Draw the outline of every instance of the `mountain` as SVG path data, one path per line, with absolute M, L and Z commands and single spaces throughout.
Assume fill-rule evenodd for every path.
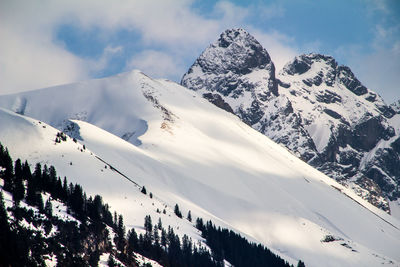
M 167 80 L 153 80 L 138 70 L 111 77 L 9 95 L 0 96 L 0 105 L 7 109 L 0 109 L 0 126 L 0 141 L 9 148 L 12 157 L 54 166 L 61 177 L 67 176 L 70 182 L 81 184 L 89 196 L 100 194 L 106 203 L 123 215 L 126 227 L 143 231 L 143 217 L 149 213 L 155 222 L 160 217 L 165 225 L 171 225 L 181 237 L 184 233 L 194 240 L 204 241 L 191 223 L 173 215 L 173 207 L 178 203 L 183 215 L 191 211 L 193 219 L 200 217 L 212 221 L 218 226 L 230 229 L 256 243 L 261 243 L 291 263 L 296 264 L 300 258 L 309 266 L 364 266 L 399 265 L 400 224 L 398 220 L 360 198 L 352 191 L 308 165 L 284 148 L 245 124 L 236 116 L 211 104 L 196 93 Z M 58 132 L 65 131 L 72 137 L 60 142 L 56 142 Z M 153 198 L 141 194 L 139 190 L 144 186 Z M 267 99 L 277 97 L 272 90 L 266 93 Z M 159 212 L 166 208 L 166 214 Z
M 300 55 L 285 65 L 277 75 L 274 66 L 267 52 L 254 37 L 242 29 L 231 29 L 222 33 L 218 40 L 205 49 L 183 77 L 180 84 L 195 91 L 216 105 L 236 115 L 244 122 L 278 143 L 283 145 L 300 158 L 341 183 L 353 188 L 358 194 L 385 211 L 390 212 L 389 200 L 397 200 L 400 196 L 399 186 L 400 180 L 400 152 L 399 148 L 400 138 L 399 115 L 395 112 L 396 107 L 386 105 L 380 96 L 367 88 L 357 79 L 349 67 L 339 65 L 333 57 L 317 54 Z
M 399 114 L 400 112 L 400 100 L 397 100 L 397 101 L 391 104 L 391 108 L 397 113 Z

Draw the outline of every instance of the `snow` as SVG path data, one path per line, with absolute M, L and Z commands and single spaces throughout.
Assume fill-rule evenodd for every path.
M 306 86 L 302 80 L 312 79 L 322 73 L 323 77 L 327 77 L 328 72 L 334 70 L 328 63 L 321 59 L 313 61 L 310 69 L 306 73 L 290 75 L 285 68 L 277 75 L 278 78 L 292 86 L 288 89 L 279 86 L 279 92 L 289 99 L 293 105 L 294 110 L 298 110 L 304 120 L 316 122 L 314 124 L 306 126 L 306 128 L 313 140 L 319 152 L 322 152 L 328 144 L 329 138 L 331 134 L 338 130 L 339 126 L 346 122 L 350 125 L 354 125 L 364 120 L 373 116 L 379 116 L 381 112 L 376 108 L 380 105 L 384 104 L 382 99 L 378 95 L 374 103 L 366 100 L 365 95 L 357 96 L 337 80 L 329 87 L 324 81 L 319 85 Z M 318 101 L 318 96 L 322 96 L 326 94 L 332 95 L 339 100 L 327 103 Z M 333 111 L 340 115 L 341 119 L 335 119 L 323 111 L 327 109 Z M 369 89 L 367 95 L 372 93 Z
M 190 209 L 193 218 L 200 217 L 236 231 L 253 241 L 264 244 L 294 264 L 301 258 L 308 266 L 340 266 L 364 266 L 399 265 L 400 225 L 399 221 L 361 199 L 350 189 L 342 186 L 298 159 L 281 146 L 241 122 L 238 118 L 219 109 L 190 91 L 172 82 L 160 80 L 153 80 L 136 71 L 109 78 L 62 86 L 8 96 L 0 98 L 1 105 L 11 108 L 17 97 L 24 97 L 26 101 L 25 114 L 58 127 L 64 120 L 74 118 L 74 114 L 86 111 L 85 121 L 73 120 L 79 127 L 79 133 L 83 140 L 75 144 L 70 138 L 60 144 L 53 143 L 57 130 L 43 122 L 0 109 L 0 125 L 8 125 L 0 128 L 0 141 L 9 148 L 12 156 L 27 159 L 33 164 L 37 161 L 54 165 L 61 176 L 67 176 L 70 181 L 79 183 L 89 195 L 100 194 L 112 208 L 123 214 L 127 228 L 142 229 L 145 215 L 150 214 L 154 224 L 161 218 L 164 226 L 171 225 L 179 235 L 187 234 L 194 240 L 203 240 L 191 222 L 174 216 L 172 207 L 178 203 L 184 217 Z M 145 121 L 148 128 L 139 138 L 142 145 L 136 146 L 119 138 L 123 132 L 135 131 L 139 121 Z M 117 172 L 110 169 L 110 165 L 140 186 L 146 186 L 147 191 L 153 193 L 153 198 L 139 192 L 139 187 Z M 339 237 L 344 240 L 326 243 L 320 241 L 328 234 Z M 158 102 L 157 106 L 143 94 L 149 94 Z M 162 211 L 166 207 L 166 214 L 157 213 L 157 208 Z M 166 114 L 170 114 L 172 120 L 166 119 Z M 84 143 L 87 150 L 80 151 Z
M 319 152 L 322 152 L 323 150 L 327 145 L 329 141 L 331 132 L 329 128 L 322 124 L 315 123 L 309 125 L 305 127 L 309 133 L 309 134 L 312 138 L 316 147 Z
M 395 200 L 397 201 L 389 201 L 390 208 L 391 214 L 394 217 L 400 220 L 400 200 Z

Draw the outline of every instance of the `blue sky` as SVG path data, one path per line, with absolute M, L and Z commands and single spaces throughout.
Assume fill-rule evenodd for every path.
M 382 95 L 389 104 L 400 97 L 400 2 L 396 0 L 383 0 L 313 1 L 309 0 L 249 1 L 172 0 L 154 1 L 122 0 L 108 1 L 96 0 L 43 1 L 2 0 L 0 4 L 0 68 L 0 94 L 22 91 L 76 81 L 107 76 L 137 68 L 156 78 L 166 78 L 179 82 L 181 77 L 205 47 L 217 39 L 219 34 L 227 28 L 241 27 L 253 34 L 268 51 L 278 69 L 295 56 L 303 53 L 316 52 L 334 56 L 340 64 L 348 65 L 366 86 Z

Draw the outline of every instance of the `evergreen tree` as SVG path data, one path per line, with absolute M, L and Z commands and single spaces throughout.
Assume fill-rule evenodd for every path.
M 179 207 L 177 203 L 174 208 L 174 212 L 176 215 L 177 216 L 180 218 L 182 218 L 182 214 L 180 210 L 179 211 Z
M 115 267 L 116 265 L 116 263 L 112 254 L 110 254 L 108 259 L 108 263 L 107 263 L 109 267 Z
M 56 170 L 54 166 L 50 166 L 48 173 L 49 175 L 49 192 L 52 193 L 56 193 L 57 189 L 57 175 Z
M 159 217 L 157 226 L 158 230 L 161 230 L 162 228 L 162 222 L 160 217 Z
M 0 229 L 9 229 L 8 217 L 5 206 L 3 193 L 4 192 L 0 191 Z
M 147 194 L 147 191 L 144 185 L 141 190 L 141 193 L 146 194 Z
M 58 177 L 54 187 L 53 193 L 51 194 L 53 198 L 61 200 L 64 200 L 63 195 L 63 189 L 61 179 Z
M 90 266 L 98 266 L 98 263 L 100 259 L 100 254 L 98 250 L 97 249 L 93 251 L 90 254 L 88 262 Z
M 305 265 L 303 261 L 299 260 L 298 265 L 297 263 L 297 267 L 305 267 Z
M 189 209 L 188 213 L 187 218 L 188 221 L 192 222 L 192 219 L 191 212 Z
M 22 166 L 21 161 L 20 159 L 17 159 L 15 163 L 14 174 L 15 172 L 15 177 L 13 185 L 13 199 L 16 206 L 18 206 L 19 202 L 24 198 L 25 194 L 25 188 L 23 182 L 23 170 Z
M 74 187 L 71 183 L 70 185 L 71 195 L 69 199 L 70 199 L 69 204 L 71 208 L 79 218 L 83 218 L 84 216 L 84 200 L 83 191 L 81 186 L 77 184 L 76 183 Z
M 144 227 L 146 231 L 146 233 L 150 233 L 152 232 L 153 224 L 152 226 L 152 221 L 150 215 L 146 215 L 145 218 L 144 223 Z
M 128 233 L 128 245 L 131 252 L 138 250 L 139 246 L 138 241 L 138 237 L 136 231 L 132 228 Z
M 127 258 L 126 257 L 125 252 L 126 239 L 125 238 L 125 228 L 122 215 L 119 215 L 118 220 L 118 224 L 116 234 L 117 232 L 116 238 L 115 236 L 115 241 L 117 249 L 123 253 L 119 255 L 123 259 Z
M 10 258 L 9 249 L 9 242 L 14 240 L 10 240 L 11 233 L 10 232 L 10 225 L 9 225 L 7 213 L 5 207 L 3 196 L 3 192 L 1 190 L 0 192 L 0 250 L 2 255 L 3 255 L 0 259 L 0 266 L 8 266 L 11 260 Z M 1 147 L 0 147 L 1 150 L 3 148 Z
M 36 205 L 41 213 L 42 212 L 44 211 L 44 205 L 42 195 L 41 193 L 38 193 L 36 197 L 37 198 L 36 201 Z
M 3 187 L 5 191 L 11 192 L 13 188 L 13 186 L 12 182 L 14 174 L 13 171 L 13 165 L 12 160 L 10 156 L 7 148 L 4 150 L 3 151 L 1 157 L 2 157 L 1 164 L 0 166 L 4 168 L 3 175 L 4 185 Z
M 50 200 L 50 199 L 49 197 L 45 204 L 44 211 L 44 212 L 48 217 L 52 217 L 53 213 L 52 215 L 52 204 Z
M 27 161 L 24 162 L 26 163 L 24 163 L 22 168 L 23 172 L 22 176 L 25 180 L 30 181 L 28 180 L 32 179 L 32 175 L 30 167 Z
M 113 225 L 113 218 L 111 213 L 109 209 L 109 205 L 108 204 L 104 204 L 102 208 L 103 220 L 108 226 L 112 227 Z
M 161 245 L 165 248 L 167 245 L 167 236 L 166 232 L 164 228 L 162 228 L 161 233 Z
M 96 222 L 100 222 L 102 218 L 102 210 L 103 204 L 102 197 L 98 195 L 97 194 L 92 202 L 90 197 L 90 199 L 88 202 L 88 214 L 91 219 Z
M 120 238 L 124 238 L 125 236 L 125 228 L 123 220 L 123 216 L 121 215 L 118 216 L 118 221 L 117 234 Z
M 156 246 L 158 246 L 160 241 L 160 237 L 158 232 L 158 228 L 154 227 L 153 235 L 153 239 L 155 243 Z
M 42 171 L 41 181 L 43 188 L 42 186 L 42 190 L 48 192 L 51 186 L 50 185 L 50 180 L 49 171 L 47 165 L 45 164 Z
M 23 170 L 21 160 L 18 158 L 15 162 L 14 166 L 14 170 L 15 178 L 17 179 L 21 179 L 22 181 L 23 177 Z
M 38 194 L 37 182 L 35 178 L 33 176 L 29 179 L 28 179 L 26 196 L 26 200 L 28 204 L 34 206 L 37 204 Z
M 35 169 L 33 175 L 33 179 L 35 183 L 36 189 L 37 191 L 41 192 L 43 188 L 42 185 L 42 174 L 41 165 L 42 164 L 38 163 L 35 165 Z

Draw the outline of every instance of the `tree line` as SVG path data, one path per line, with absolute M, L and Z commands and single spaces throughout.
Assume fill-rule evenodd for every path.
M 0 250 L 4 256 L 0 257 L 0 266 L 43 266 L 47 257 L 56 256 L 58 266 L 97 266 L 101 254 L 110 253 L 108 266 L 118 266 L 116 259 L 127 266 L 138 266 L 133 253 L 138 253 L 156 261 L 165 266 L 224 266 L 224 258 L 236 266 L 289 266 L 289 264 L 263 246 L 250 243 L 244 238 L 232 231 L 215 227 L 210 221 L 204 224 L 202 218 L 197 218 L 196 226 L 201 232 L 206 241 L 208 248 L 198 243 L 194 243 L 191 238 L 184 234 L 181 239 L 171 226 L 164 227 L 160 218 L 154 225 L 149 214 L 144 219 L 145 234 L 138 234 L 133 228 L 126 232 L 123 216 L 116 213 L 112 214 L 109 205 L 105 203 L 100 195 L 88 198 L 81 185 L 69 183 L 66 177 L 61 180 L 53 166 L 42 165 L 37 163 L 32 173 L 28 162 L 17 159 L 14 163 L 7 149 L 0 144 L 0 177 L 3 181 L 3 189 L 12 195 L 13 206 L 6 209 L 4 203 L 2 191 L 0 195 Z M 53 214 L 52 200 L 62 203 L 67 207 L 67 212 L 77 221 L 65 220 Z M 43 228 L 45 233 L 41 231 L 23 227 L 20 222 L 24 220 L 38 229 Z M 184 218 L 176 203 L 174 210 L 176 216 Z M 114 242 L 114 248 L 110 239 L 109 228 L 115 233 Z M 37 212 L 25 207 L 21 202 L 36 208 Z M 192 222 L 192 216 L 189 210 L 187 217 L 188 221 Z M 48 195 L 48 199 L 44 204 L 43 197 L 44 193 Z M 7 211 L 11 212 L 13 216 L 9 218 Z

